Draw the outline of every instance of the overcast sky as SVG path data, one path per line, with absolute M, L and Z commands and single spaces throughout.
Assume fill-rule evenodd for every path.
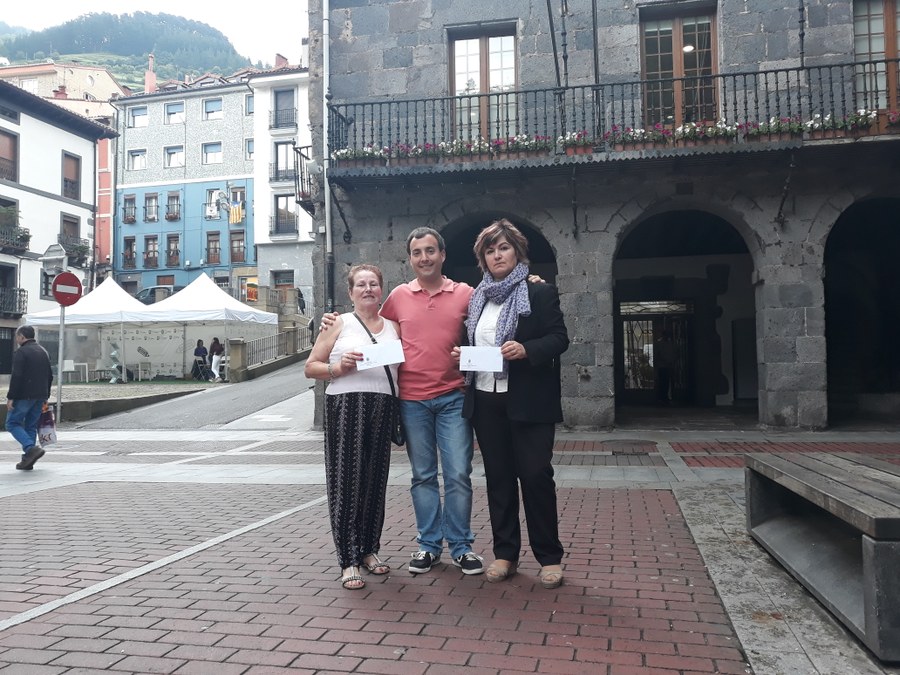
M 50 0 L 46 2 L 31 2 L 27 0 L 7 0 L 0 15 L 0 19 L 9 25 L 38 30 L 62 24 L 83 14 L 96 13 L 124 14 L 139 11 L 170 14 L 204 22 L 220 31 L 231 41 L 238 53 L 256 62 L 274 64 L 276 52 L 286 56 L 290 64 L 299 64 L 301 54 L 301 38 L 309 34 L 305 0 L 254 0 L 246 4 L 207 0 L 70 0 Z

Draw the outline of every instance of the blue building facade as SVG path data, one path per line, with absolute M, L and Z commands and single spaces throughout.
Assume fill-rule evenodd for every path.
M 186 285 L 203 272 L 241 299 L 250 299 L 257 282 L 253 224 L 253 94 L 246 84 L 246 78 L 239 74 L 228 79 L 209 75 L 189 83 L 163 83 L 158 90 L 118 100 L 117 129 L 120 133 L 116 161 L 116 205 L 113 254 L 110 261 L 116 280 L 131 293 L 157 285 Z

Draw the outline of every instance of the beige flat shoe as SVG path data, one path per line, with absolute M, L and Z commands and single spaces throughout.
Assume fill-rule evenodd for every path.
M 495 560 L 485 571 L 485 575 L 488 582 L 495 583 L 501 582 L 514 575 L 517 570 L 517 563 L 506 561 Z
M 563 584 L 563 573 L 560 565 L 551 565 L 542 567 L 539 573 L 540 584 L 546 589 L 554 589 Z

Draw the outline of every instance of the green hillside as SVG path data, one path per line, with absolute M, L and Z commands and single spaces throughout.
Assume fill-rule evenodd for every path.
M 198 76 L 208 72 L 229 75 L 247 66 L 264 67 L 261 63 L 254 64 L 238 54 L 227 37 L 207 24 L 167 14 L 137 13 L 117 15 L 106 13 L 87 14 L 58 26 L 25 34 L 10 34 L 0 37 L 0 56 L 5 56 L 13 64 L 23 64 L 51 58 L 63 62 L 74 62 L 105 67 L 124 85 L 137 92 L 142 91 L 144 72 L 147 67 L 149 54 L 154 53 L 157 80 L 177 79 L 182 81 L 187 75 Z

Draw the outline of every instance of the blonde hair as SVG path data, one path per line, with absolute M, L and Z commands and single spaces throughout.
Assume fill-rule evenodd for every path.
M 383 289 L 383 276 L 379 267 L 371 264 L 361 264 L 350 267 L 347 278 L 348 291 L 352 290 L 356 275 L 360 272 L 367 271 L 374 273 L 378 280 L 379 284 Z

